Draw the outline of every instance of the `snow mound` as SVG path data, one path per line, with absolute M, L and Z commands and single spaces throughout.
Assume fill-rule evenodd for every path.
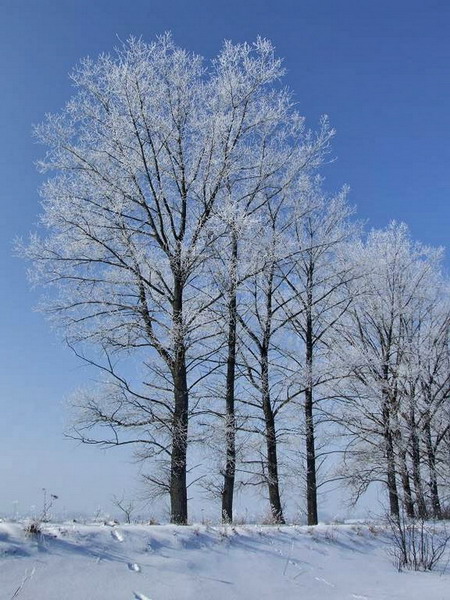
M 127 525 L 112 529 L 103 525 L 82 525 L 78 523 L 45 524 L 41 535 L 27 536 L 21 523 L 0 523 L 0 600 L 10 600 L 20 586 L 17 598 L 21 600 L 78 600 L 82 599 L 97 600 L 243 600 L 296 600 L 303 598 L 310 600 L 432 600 L 447 600 L 449 596 L 450 575 L 444 572 L 428 573 L 396 572 L 388 552 L 390 538 L 384 529 L 360 524 L 334 525 L 320 525 L 316 527 L 277 526 L 191 526 L 187 527 Z

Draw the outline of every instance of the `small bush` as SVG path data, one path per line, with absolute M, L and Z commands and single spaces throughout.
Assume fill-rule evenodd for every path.
M 337 541 L 337 531 L 335 526 L 333 525 L 329 525 L 325 531 L 324 534 L 324 539 L 329 542 L 334 543 Z
M 414 519 L 408 518 L 403 514 L 388 517 L 389 526 L 392 533 L 393 545 L 390 551 L 394 564 L 400 572 L 404 569 L 418 571 L 430 571 L 436 568 L 446 551 L 450 539 L 450 535 L 446 527 L 441 525 L 437 528 L 433 523 L 429 523 L 422 519 Z
M 42 525 L 40 521 L 38 520 L 34 520 L 32 521 L 26 525 L 24 530 L 26 535 L 30 537 L 37 537 L 42 535 Z

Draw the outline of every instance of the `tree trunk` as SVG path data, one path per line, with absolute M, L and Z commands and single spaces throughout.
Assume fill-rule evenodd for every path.
M 267 466 L 268 484 L 269 500 L 272 518 L 275 523 L 281 524 L 285 524 L 281 502 L 279 487 L 278 465 L 277 452 L 277 443 L 275 423 L 275 416 L 271 406 L 269 386 L 268 365 L 268 350 L 263 348 L 261 359 L 262 360 L 261 379 L 263 391 L 263 407 L 265 422 L 265 432 L 267 455 Z
M 188 518 L 187 503 L 187 484 L 186 480 L 187 464 L 188 411 L 189 405 L 185 349 L 183 333 L 183 291 L 182 284 L 179 278 L 175 278 L 174 287 L 173 310 L 174 338 L 174 360 L 173 371 L 174 393 L 174 409 L 172 425 L 172 441 L 170 487 L 171 517 L 171 523 L 186 525 Z
M 400 461 L 400 472 L 403 490 L 404 502 L 404 506 L 407 516 L 411 518 L 415 517 L 414 505 L 410 481 L 410 476 L 408 470 L 407 459 L 407 453 L 406 449 L 401 452 Z
M 417 433 L 417 426 L 415 416 L 414 401 L 412 397 L 410 403 L 410 408 L 409 425 L 411 429 L 411 445 L 412 467 L 412 474 L 418 511 L 418 516 L 423 519 L 426 519 L 428 515 L 423 489 L 420 460 L 421 459 L 420 454 L 419 441 Z
M 399 502 L 396 479 L 395 456 L 394 446 L 391 425 L 390 404 L 388 394 L 384 392 L 383 407 L 384 443 L 385 447 L 386 471 L 390 512 L 391 516 L 399 517 Z
M 427 458 L 429 474 L 429 483 L 431 499 L 431 503 L 433 512 L 433 517 L 437 519 L 442 519 L 442 512 L 438 489 L 436 465 L 436 458 L 432 440 L 430 420 L 429 415 L 427 415 L 424 429 L 427 454 Z
M 233 236 L 232 247 L 232 253 L 231 276 L 232 277 L 230 299 L 228 309 L 227 365 L 226 380 L 226 407 L 225 424 L 226 446 L 226 460 L 222 496 L 222 520 L 227 523 L 231 523 L 233 519 L 233 506 L 235 479 L 236 461 L 236 430 L 235 407 L 235 386 L 236 364 L 236 331 L 237 323 L 236 272 L 238 253 L 238 249 L 236 236 Z
M 307 379 L 305 393 L 305 404 L 304 409 L 306 433 L 306 487 L 307 513 L 308 525 L 315 525 L 318 523 L 317 490 L 316 458 L 315 449 L 315 433 L 313 407 L 313 337 L 312 308 L 313 301 L 312 294 L 312 264 L 311 266 L 311 276 L 309 277 L 307 293 L 307 309 L 305 335 L 306 357 L 306 372 Z
M 417 455 L 417 451 L 413 447 L 413 476 L 414 488 L 418 510 L 418 516 L 423 519 L 425 519 L 428 517 L 428 513 L 424 496 L 423 489 L 422 479 L 420 471 L 420 459 Z

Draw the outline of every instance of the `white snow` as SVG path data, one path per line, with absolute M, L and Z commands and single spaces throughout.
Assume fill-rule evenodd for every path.
M 450 568 L 430 573 L 396 572 L 388 552 L 389 536 L 383 529 L 361 524 L 321 525 L 314 527 L 282 526 L 245 526 L 233 527 L 194 525 L 188 527 L 128 525 L 113 528 L 101 525 L 83 525 L 78 523 L 44 524 L 42 536 L 27 537 L 22 523 L 0 523 L 0 600 L 41 600 L 265 600 L 447 600 L 450 596 Z

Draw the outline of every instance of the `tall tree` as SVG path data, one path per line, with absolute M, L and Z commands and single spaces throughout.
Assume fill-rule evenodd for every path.
M 246 280 L 260 270 L 261 259 L 258 253 L 258 245 L 254 242 L 255 234 L 261 230 L 253 213 L 255 209 L 249 197 L 245 203 L 230 202 L 225 205 L 218 215 L 223 227 L 223 236 L 219 237 L 215 258 L 210 266 L 214 272 L 213 277 L 218 289 L 223 291 L 223 296 L 211 307 L 219 327 L 219 340 L 222 344 L 222 349 L 217 352 L 216 359 L 220 368 L 224 370 L 216 381 L 214 391 L 223 402 L 223 406 L 214 406 L 215 412 L 224 426 L 218 430 L 222 435 L 217 436 L 218 428 L 213 424 L 214 445 L 219 441 L 221 459 L 219 469 L 222 480 L 218 485 L 220 492 L 222 521 L 232 523 L 238 459 L 237 437 L 241 419 L 236 408 L 236 397 L 238 393 L 238 349 L 239 325 L 238 313 L 241 308 L 241 289 Z M 260 198 L 256 206 L 256 213 L 260 208 Z
M 430 512 L 434 518 L 441 518 L 442 512 L 439 490 L 439 484 L 445 482 L 445 471 L 441 467 L 447 464 L 447 458 L 441 459 L 441 447 L 448 434 L 450 427 L 446 413 L 449 402 L 450 386 L 449 357 L 449 341 L 450 325 L 448 307 L 447 286 L 441 274 L 436 271 L 434 280 L 430 277 L 425 289 L 416 302 L 416 310 L 404 324 L 408 334 L 408 344 L 402 371 L 402 386 L 401 391 L 405 397 L 407 410 L 404 410 L 402 422 L 406 440 L 405 449 L 410 458 L 412 479 L 418 515 L 425 518 Z
M 246 282 L 244 311 L 237 314 L 242 329 L 241 340 L 241 361 L 249 386 L 240 400 L 251 408 L 253 426 L 249 429 L 263 440 L 264 449 L 256 460 L 251 459 L 250 463 L 260 468 L 257 477 L 267 486 L 271 517 L 275 523 L 284 523 L 279 468 L 279 428 L 276 423 L 284 403 L 281 391 L 285 387 L 282 383 L 283 375 L 278 364 L 281 357 L 279 350 L 279 340 L 285 320 L 282 311 L 283 306 L 279 289 L 283 282 L 279 275 L 279 264 L 283 260 L 286 251 L 283 236 L 278 224 L 282 203 L 268 209 L 269 226 L 263 250 L 264 262 L 263 268 Z
M 428 294 L 435 281 L 435 274 L 440 258 L 440 252 L 412 241 L 406 225 L 392 223 L 387 229 L 371 232 L 366 243 L 357 243 L 353 249 L 353 260 L 364 277 L 358 281 L 359 298 L 352 306 L 342 331 L 343 345 L 340 350 L 343 361 L 347 363 L 349 376 L 342 382 L 341 393 L 346 400 L 338 418 L 350 438 L 347 454 L 347 466 L 359 493 L 374 481 L 383 481 L 387 488 L 391 515 L 399 515 L 402 486 L 407 510 L 411 513 L 411 473 L 407 461 L 410 451 L 415 452 L 417 371 L 408 369 L 408 356 L 410 345 L 410 331 L 421 309 L 423 296 Z M 416 499 L 421 502 L 419 472 L 416 468 Z M 402 420 L 409 423 L 408 437 L 402 429 Z M 354 460 L 356 471 L 350 466 Z
M 25 253 L 33 262 L 33 279 L 58 289 L 46 308 L 64 329 L 71 345 L 81 354 L 80 345 L 86 343 L 103 348 L 107 361 L 91 360 L 108 375 L 107 388 L 82 399 L 84 429 L 78 429 L 81 440 L 115 445 L 137 442 L 145 456 L 161 459 L 162 475 L 151 474 L 148 479 L 169 493 L 172 522 L 187 523 L 187 453 L 189 420 L 194 408 L 190 398 L 210 357 L 209 334 L 209 308 L 223 292 L 214 289 L 206 267 L 216 237 L 211 218 L 231 187 L 233 194 L 242 182 L 252 182 L 253 193 L 270 186 L 273 177 L 288 159 L 296 164 L 319 161 L 317 147 L 325 145 L 331 133 L 324 127 L 317 139 L 303 131 L 303 121 L 293 109 L 288 94 L 274 84 L 283 71 L 270 43 L 259 38 L 254 45 L 227 43 L 209 68 L 205 68 L 201 58 L 178 48 L 168 34 L 150 44 L 131 38 L 116 55 L 84 60 L 71 76 L 77 92 L 60 113 L 49 117 L 37 130 L 38 138 L 49 148 L 41 169 L 57 173 L 42 187 L 45 235 L 33 238 Z M 141 363 L 140 382 L 132 379 L 116 360 L 121 356 Z M 107 428 L 112 436 L 98 439 L 92 429 L 96 424 Z
M 313 525 L 318 523 L 318 471 L 316 449 L 317 441 L 316 428 L 319 408 L 329 396 L 329 390 L 336 378 L 336 373 L 330 355 L 333 332 L 352 303 L 352 296 L 349 292 L 349 284 L 355 276 L 353 267 L 345 255 L 345 248 L 355 237 L 357 226 L 349 221 L 353 211 L 346 201 L 346 190 L 335 197 L 328 198 L 320 188 L 320 181 L 313 180 L 298 193 L 290 231 L 294 246 L 292 257 L 284 266 L 286 295 L 284 309 L 288 319 L 288 325 L 295 339 L 295 351 L 290 350 L 289 355 L 297 386 L 304 398 L 303 405 L 306 475 L 306 499 L 308 524 Z

